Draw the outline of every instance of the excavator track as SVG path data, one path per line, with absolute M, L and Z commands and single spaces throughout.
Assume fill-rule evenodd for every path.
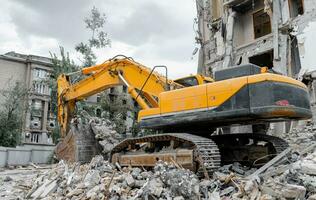
M 234 162 L 239 162 L 248 165 L 253 166 L 256 162 L 259 166 L 258 161 L 260 161 L 261 165 L 268 161 L 278 154 L 285 150 L 289 146 L 287 142 L 281 138 L 269 135 L 263 134 L 254 134 L 247 133 L 243 134 L 237 134 L 217 135 L 209 137 L 218 145 L 222 158 L 222 164 L 226 164 Z
M 151 143 L 168 142 L 173 141 L 172 144 L 178 144 L 179 149 L 192 150 L 192 165 L 196 166 L 190 168 L 198 173 L 197 174 L 201 176 L 207 174 L 211 175 L 214 171 L 220 167 L 221 163 L 221 159 L 219 150 L 215 142 L 211 139 L 195 135 L 184 133 L 170 133 L 164 134 L 153 135 L 136 138 L 126 139 L 114 147 L 111 153 L 111 162 L 117 162 L 122 165 L 137 166 L 146 166 L 146 159 L 143 159 L 143 163 L 140 163 L 133 160 L 134 155 L 139 155 L 145 152 L 137 153 L 136 147 L 132 148 L 137 144 L 142 143 Z M 157 152 L 151 152 L 150 157 L 156 156 L 165 161 L 176 160 L 176 158 L 180 154 L 173 153 L 177 150 L 172 148 L 168 148 Z M 170 158 L 165 154 L 170 152 L 175 154 L 167 154 L 172 156 Z M 179 163 L 181 166 L 181 161 L 182 160 L 180 155 Z M 160 156 L 162 152 L 165 152 L 164 156 Z M 126 158 L 131 160 L 126 162 Z M 149 154 L 146 151 L 147 156 Z M 151 164 L 154 166 L 154 163 Z

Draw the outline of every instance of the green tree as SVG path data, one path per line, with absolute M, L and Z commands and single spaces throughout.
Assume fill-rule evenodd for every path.
M 23 118 L 28 107 L 26 103 L 28 95 L 28 91 L 26 87 L 20 82 L 11 83 L 13 82 L 9 80 L 7 89 L 0 91 L 1 106 L 0 109 L 0 146 L 14 147 L 19 144 L 20 144 L 22 128 Z
M 126 94 L 122 93 L 115 93 L 109 94 L 103 93 L 101 96 L 101 102 L 100 102 L 102 110 L 108 113 L 107 118 L 108 118 L 116 124 L 116 131 L 121 134 L 131 130 L 126 130 L 126 126 L 125 123 L 127 116 L 128 118 L 127 113 L 130 112 L 135 112 L 135 107 L 129 103 L 128 102 L 128 97 Z
M 100 12 L 96 7 L 93 7 L 90 12 L 89 16 L 85 17 L 84 22 L 86 26 L 86 27 L 91 33 L 91 35 L 87 42 L 81 42 L 75 46 L 75 50 L 81 54 L 83 58 L 82 62 L 83 66 L 81 67 L 85 67 L 95 65 L 97 57 L 96 56 L 94 50 L 104 48 L 110 46 L 110 40 L 107 33 L 104 30 L 104 26 L 106 22 L 106 16 L 105 14 Z M 83 110 L 87 111 L 91 116 L 95 116 L 95 112 L 98 107 L 99 106 L 95 105 L 87 104 L 87 103 L 83 101 L 77 103 L 78 113 L 80 113 L 82 109 Z
M 64 47 L 60 47 L 60 56 L 51 53 L 51 55 L 53 66 L 53 71 L 50 77 L 49 82 L 51 89 L 51 110 L 54 115 L 57 116 L 57 79 L 60 74 L 65 73 L 69 73 L 74 72 L 79 70 L 83 67 L 94 65 L 96 62 L 96 56 L 93 50 L 106 47 L 110 45 L 110 40 L 107 33 L 103 31 L 106 21 L 106 17 L 104 13 L 100 13 L 96 7 L 93 7 L 89 16 L 84 19 L 84 23 L 86 24 L 86 28 L 91 31 L 91 36 L 86 43 L 81 42 L 75 46 L 75 50 L 80 53 L 83 57 L 83 66 L 76 66 L 73 60 L 69 59 L 69 53 L 65 53 Z M 60 131 L 57 125 L 55 130 L 52 131 L 52 137 L 54 142 L 56 142 L 60 136 Z M 87 110 L 93 110 L 93 107 L 88 106 L 85 102 L 78 103 L 79 113 L 81 108 Z M 73 75 L 70 77 L 72 83 L 79 79 L 83 77 L 82 75 Z
M 90 66 L 95 64 L 96 62 L 96 58 L 97 58 L 93 50 L 94 49 L 98 49 L 110 46 L 110 40 L 107 33 L 103 31 L 105 23 L 106 23 L 106 16 L 104 13 L 100 13 L 100 11 L 95 7 L 93 7 L 89 16 L 84 19 L 85 25 L 86 23 L 86 27 L 91 33 L 91 35 L 90 40 L 89 38 L 87 42 L 80 42 L 80 43 L 76 45 L 75 50 L 83 55 L 83 65 L 86 66 Z

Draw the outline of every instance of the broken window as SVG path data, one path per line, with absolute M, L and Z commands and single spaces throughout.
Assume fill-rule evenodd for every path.
M 249 58 L 249 62 L 253 64 L 257 65 L 261 67 L 268 67 L 269 69 L 273 68 L 273 50 L 271 50 L 271 51 L 250 57 Z
M 97 117 L 101 117 L 101 109 L 96 109 L 96 115 Z
M 304 13 L 304 5 L 303 0 L 289 0 L 289 5 L 290 15 L 293 19 L 293 17 L 297 17 L 299 15 L 303 15 Z
M 271 33 L 271 23 L 269 15 L 263 10 L 263 9 L 259 11 L 254 13 L 253 16 L 254 34 L 255 39 L 258 38 L 259 38 L 268 34 Z
M 111 104 L 112 103 L 115 101 L 116 101 L 116 96 L 111 94 L 109 96 Z
M 123 85 L 123 88 L 122 89 L 124 93 L 127 93 L 127 86 Z
M 110 92 L 111 94 L 115 93 L 115 88 L 110 88 Z

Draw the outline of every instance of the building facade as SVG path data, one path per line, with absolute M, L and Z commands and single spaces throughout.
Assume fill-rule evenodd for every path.
M 197 41 L 201 44 L 199 64 L 199 72 L 206 74 L 210 74 L 210 72 L 236 65 L 247 63 L 251 63 L 271 68 L 286 75 L 294 77 L 298 77 L 302 69 L 315 67 L 316 62 L 308 62 L 305 57 L 309 57 L 307 50 L 308 44 L 306 42 L 312 38 L 307 38 L 310 32 L 315 30 L 316 2 L 312 0 L 210 0 L 197 0 L 198 26 L 198 34 Z
M 301 80 L 303 79 L 303 75 L 309 71 L 316 69 L 316 61 L 313 57 L 316 45 L 316 40 L 314 39 L 316 32 L 316 1 L 312 0 L 196 0 L 197 10 L 197 21 L 198 27 L 196 40 L 200 44 L 198 72 L 207 75 L 212 75 L 214 71 L 234 66 L 248 63 L 252 63 L 262 67 L 266 67 L 282 74 Z M 283 124 L 281 128 L 282 133 L 287 130 L 288 126 Z
M 53 145 L 51 134 L 51 132 L 55 127 L 56 123 L 55 122 L 56 118 L 50 111 L 50 88 L 47 80 L 49 77 L 52 70 L 52 63 L 50 58 L 32 55 L 26 55 L 13 52 L 9 52 L 3 55 L 0 55 L 0 89 L 5 91 L 7 83 L 11 81 L 24 83 L 29 90 L 28 103 L 28 108 L 23 120 L 22 135 L 22 144 L 30 144 Z

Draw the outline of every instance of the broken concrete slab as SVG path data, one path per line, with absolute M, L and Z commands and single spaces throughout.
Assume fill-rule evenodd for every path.
M 252 174 L 246 178 L 251 179 L 252 179 L 256 177 L 265 171 L 270 167 L 286 156 L 288 154 L 291 152 L 291 148 L 288 148 L 286 149 L 267 163 Z
M 297 185 L 285 184 L 281 191 L 282 195 L 284 198 L 293 199 L 304 199 L 305 197 L 306 192 L 306 188 L 302 186 Z
M 299 161 L 293 165 L 293 168 L 301 171 L 302 173 L 310 175 L 316 175 L 316 162 L 315 162 L 311 160 L 302 160 L 304 161 Z
M 128 174 L 125 178 L 126 181 L 128 186 L 133 187 L 135 185 L 135 181 L 132 175 L 130 174 Z

